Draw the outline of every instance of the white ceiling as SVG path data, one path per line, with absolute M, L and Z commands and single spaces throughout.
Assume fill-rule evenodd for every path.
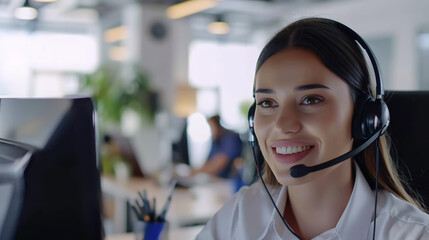
M 216 7 L 193 15 L 188 17 L 190 25 L 190 32 L 193 38 L 213 39 L 239 42 L 248 41 L 252 41 L 249 38 L 256 29 L 268 29 L 276 26 L 291 13 L 291 9 L 301 9 L 319 4 L 356 1 L 357 0 L 218 0 Z M 112 18 L 120 18 L 119 10 L 123 7 L 132 3 L 139 2 L 143 4 L 156 4 L 164 6 L 168 6 L 179 0 L 62 0 L 52 3 L 41 3 L 30 0 L 30 4 L 39 9 L 39 15 L 37 19 L 29 22 L 16 20 L 13 16 L 13 10 L 18 6 L 22 5 L 25 0 L 0 0 L 0 27 L 4 27 L 14 29 L 21 28 L 25 28 L 30 31 L 39 30 L 43 30 L 67 32 L 84 32 L 93 31 L 100 22 L 112 22 Z M 230 26 L 231 31 L 226 35 L 221 36 L 210 34 L 207 30 L 208 24 L 214 20 L 218 15 L 222 15 L 223 18 Z
M 298 5 L 300 6 L 322 2 L 335 1 L 333 0 L 240 0 L 219 0 L 217 6 L 193 16 L 201 21 L 204 17 L 208 19 L 212 18 L 217 14 L 224 14 L 226 19 L 241 24 L 245 23 L 258 25 L 260 24 L 269 23 L 282 16 L 282 10 Z M 52 3 L 42 3 L 30 0 L 30 4 L 39 9 L 38 22 L 68 23 L 77 24 L 75 23 L 90 24 L 97 22 L 99 18 L 128 4 L 137 0 L 63 0 Z M 0 0 L 0 21 L 13 21 L 13 10 L 18 6 L 23 4 L 24 0 Z M 169 5 L 176 0 L 140 0 L 139 2 L 165 5 Z

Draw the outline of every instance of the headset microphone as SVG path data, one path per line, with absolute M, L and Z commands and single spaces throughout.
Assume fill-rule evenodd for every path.
M 301 164 L 294 166 L 290 169 L 290 175 L 295 178 L 299 178 L 307 175 L 307 174 L 327 168 L 342 162 L 348 159 L 353 157 L 359 153 L 366 148 L 373 142 L 382 134 L 383 130 L 384 129 L 381 129 L 375 133 L 367 140 L 359 146 L 348 152 L 338 157 L 331 160 L 314 166 L 308 167 L 303 164 Z

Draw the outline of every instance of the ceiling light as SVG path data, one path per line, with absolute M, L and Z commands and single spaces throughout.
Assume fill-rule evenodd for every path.
M 215 6 L 216 6 L 217 2 L 216 0 L 189 0 L 171 6 L 166 9 L 166 14 L 168 18 L 172 19 L 176 19 L 184 17 L 206 10 Z
M 16 8 L 14 14 L 17 19 L 26 20 L 31 20 L 35 19 L 38 15 L 38 11 L 34 8 L 30 6 L 29 1 L 30 0 L 25 0 L 25 1 L 22 7 Z
M 119 26 L 105 31 L 104 34 L 104 40 L 107 42 L 114 42 L 126 39 L 128 36 L 128 28 L 125 26 Z
M 224 21 L 223 20 L 222 16 L 217 16 L 216 20 L 210 23 L 208 27 L 208 31 L 213 34 L 219 35 L 226 34 L 229 32 L 229 24 Z

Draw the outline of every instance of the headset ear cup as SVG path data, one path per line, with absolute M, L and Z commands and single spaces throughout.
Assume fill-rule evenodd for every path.
M 388 108 L 384 101 L 381 99 L 375 99 L 369 96 L 365 99 L 358 99 L 354 114 L 352 125 L 352 137 L 357 140 L 365 140 L 371 137 L 375 133 L 379 130 L 382 129 L 381 135 L 385 132 L 389 124 L 390 120 L 390 116 Z
M 390 113 L 387 104 L 381 99 L 376 99 L 375 102 L 377 103 L 378 107 L 377 112 L 378 110 L 377 118 L 378 116 L 378 121 L 377 126 L 378 124 L 377 130 L 381 128 L 382 130 L 383 131 L 379 134 L 382 135 L 386 132 L 386 131 L 390 123 Z
M 256 103 L 253 103 L 249 109 L 248 113 L 249 133 L 249 142 L 251 146 L 253 149 L 255 156 L 255 163 L 257 166 L 258 171 L 262 171 L 262 170 L 264 166 L 264 162 L 262 154 L 259 147 L 258 141 L 257 141 L 254 129 L 254 118 L 256 106 Z
M 248 119 L 249 129 L 251 133 L 254 137 L 256 137 L 254 131 L 254 118 L 256 106 L 256 103 L 253 103 L 249 109 L 248 114 Z
M 368 100 L 368 97 L 359 96 L 356 100 L 353 118 L 352 121 L 352 138 L 356 140 L 360 141 L 365 139 L 363 133 L 362 126 L 364 122 L 364 116 L 363 118 L 365 108 Z

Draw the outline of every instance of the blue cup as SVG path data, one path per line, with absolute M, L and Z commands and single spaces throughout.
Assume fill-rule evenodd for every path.
M 168 240 L 168 223 L 164 222 L 154 222 L 137 221 L 134 225 L 134 231 L 136 238 L 136 240 Z
M 144 240 L 158 240 L 165 225 L 165 222 L 146 222 L 144 233 Z

